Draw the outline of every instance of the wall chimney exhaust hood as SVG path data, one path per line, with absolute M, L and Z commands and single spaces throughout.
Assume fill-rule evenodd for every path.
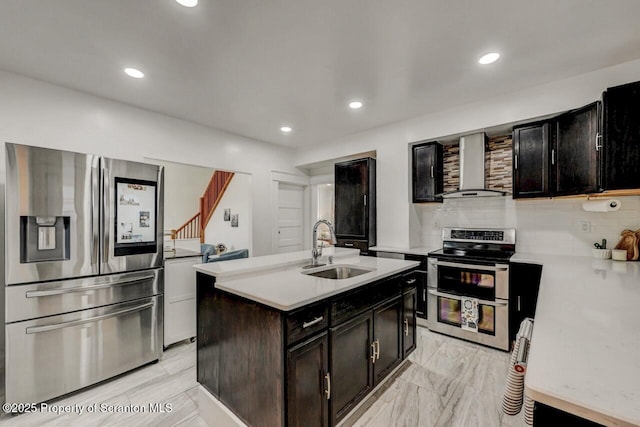
M 458 191 L 443 193 L 440 195 L 443 199 L 504 196 L 506 193 L 501 191 L 486 189 L 485 184 L 485 155 L 486 135 L 483 133 L 479 133 L 461 137 L 459 142 L 460 162 L 460 188 Z

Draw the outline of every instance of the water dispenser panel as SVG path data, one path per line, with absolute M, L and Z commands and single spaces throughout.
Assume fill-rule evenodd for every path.
M 20 216 L 20 231 L 21 255 L 20 263 L 26 263 L 52 261 L 62 261 L 70 259 L 70 216 Z

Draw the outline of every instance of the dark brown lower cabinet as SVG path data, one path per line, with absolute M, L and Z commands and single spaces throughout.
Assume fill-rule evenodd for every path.
M 416 310 L 417 300 L 417 288 L 412 288 L 403 293 L 403 306 L 402 323 L 403 359 L 407 357 L 416 347 L 416 322 L 417 314 Z
M 215 287 L 215 278 L 198 272 L 197 277 L 197 317 L 198 329 L 197 380 L 214 396 L 249 426 L 269 426 L 292 427 L 303 426 L 328 427 L 336 425 L 402 362 L 403 357 L 415 347 L 415 313 L 416 291 L 414 283 L 405 284 L 401 275 L 383 279 L 354 290 L 289 311 L 281 311 L 226 292 Z
M 332 425 L 334 425 L 361 401 L 373 387 L 373 376 L 371 359 L 373 355 L 373 313 L 368 311 L 336 327 L 330 329 L 331 361 L 331 375 L 334 380 L 331 391 L 331 413 Z
M 373 364 L 374 376 L 374 386 L 376 385 L 402 361 L 402 337 L 400 333 L 401 319 L 403 312 L 403 299 L 399 296 L 385 303 L 374 310 L 374 338 L 376 357 Z
M 291 427 L 303 427 L 307 426 L 325 427 L 329 426 L 329 418 L 328 401 L 331 384 L 331 380 L 329 372 L 329 340 L 327 331 L 313 338 L 287 350 L 287 425 Z

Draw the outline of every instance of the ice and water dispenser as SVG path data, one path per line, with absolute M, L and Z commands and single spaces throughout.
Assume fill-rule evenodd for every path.
M 61 261 L 70 259 L 70 216 L 20 216 L 20 263 L 26 263 L 48 261 Z

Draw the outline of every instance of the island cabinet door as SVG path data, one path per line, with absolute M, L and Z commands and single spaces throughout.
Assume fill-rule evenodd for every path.
M 328 369 L 328 334 L 326 332 L 287 350 L 287 426 L 292 427 L 327 427 L 329 423 L 328 398 L 330 397 L 331 379 Z
M 403 300 L 402 332 L 403 352 L 403 360 L 416 348 L 416 315 L 417 293 L 416 288 L 412 288 L 403 294 Z
M 401 339 L 400 331 L 401 327 L 401 319 L 403 311 L 403 299 L 399 296 L 387 302 L 374 310 L 374 332 L 375 360 L 373 364 L 374 376 L 374 385 L 376 385 L 386 377 L 390 371 L 396 367 L 402 360 Z
M 348 321 L 336 327 L 330 329 L 330 338 L 331 356 L 330 360 L 331 384 L 330 410 L 331 414 L 331 425 L 335 425 L 366 396 L 373 387 L 372 360 L 374 356 L 372 335 L 373 331 L 373 314 L 371 310 Z

